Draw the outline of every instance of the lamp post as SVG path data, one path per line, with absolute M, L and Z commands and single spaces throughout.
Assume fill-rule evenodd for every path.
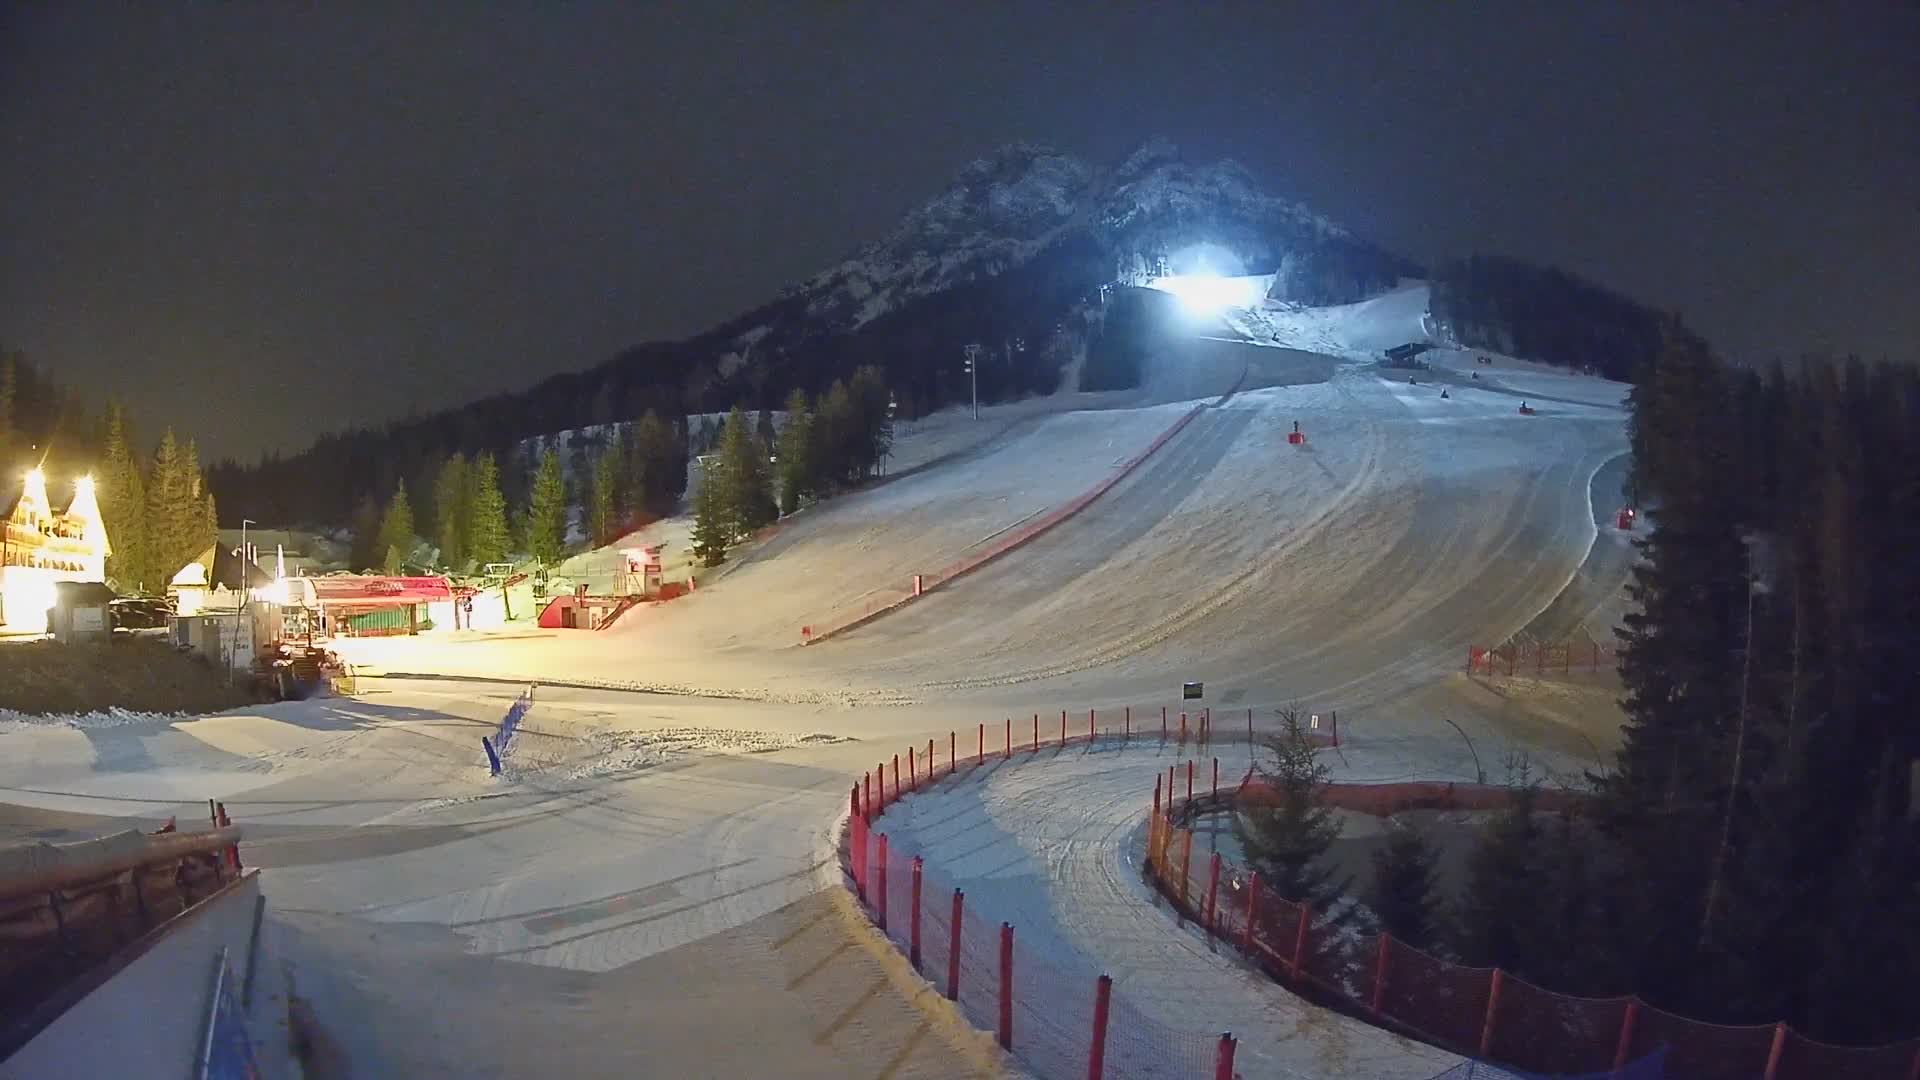
M 247 528 L 255 521 L 243 518 L 241 528 L 242 540 L 238 554 L 238 581 L 236 597 L 236 612 L 232 648 L 228 660 L 229 666 L 228 683 L 232 684 L 238 657 L 240 636 L 244 619 L 248 614 L 246 598 L 248 594 L 250 577 L 247 572 Z

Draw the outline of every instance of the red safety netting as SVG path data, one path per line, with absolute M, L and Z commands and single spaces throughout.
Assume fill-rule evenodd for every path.
M 1920 1073 L 1920 1038 L 1873 1048 L 1840 1046 L 1815 1041 L 1788 1030 L 1782 1044 L 1780 1075 L 1799 1077 L 1847 1077 L 1859 1080 L 1909 1080 Z
M 1775 1025 L 1732 1026 L 1703 1023 L 1641 1003 L 1631 1039 L 1632 1053 L 1638 1055 L 1666 1045 L 1668 1067 L 1675 1075 L 1704 1080 L 1747 1080 L 1764 1074 L 1775 1030 Z M 1834 1075 L 1853 1075 L 1845 1069 Z
M 1614 1058 L 1632 997 L 1585 998 L 1555 993 L 1505 973 L 1503 977 L 1493 1039 L 1485 1056 L 1538 1072 L 1571 1073 L 1591 1069 Z
M 1839 1047 L 1808 1040 L 1778 1025 L 1726 1026 L 1683 1018 L 1627 997 L 1595 999 L 1557 993 L 1504 973 L 1452 964 L 1382 935 L 1356 932 L 1262 890 L 1255 875 L 1223 858 L 1215 887 L 1211 851 L 1202 854 L 1194 833 L 1174 823 L 1182 814 L 1226 804 L 1197 794 L 1191 805 L 1184 797 L 1165 800 L 1160 818 L 1149 823 L 1147 861 L 1149 877 L 1182 918 L 1200 923 L 1284 982 L 1302 981 L 1318 991 L 1337 995 L 1362 1013 L 1462 1054 L 1490 1059 L 1530 1073 L 1605 1073 L 1618 1063 L 1628 1076 L 1656 1076 L 1668 1068 L 1675 1075 L 1709 1079 L 1762 1076 L 1778 1036 L 1781 1052 L 1773 1080 L 1811 1080 L 1840 1075 L 1912 1079 L 1920 1061 L 1920 1039 L 1879 1047 Z M 1207 918 L 1209 889 L 1213 892 L 1212 921 Z
M 1174 824 L 1197 806 L 1220 806 L 1209 771 L 1192 802 L 1165 796 L 1147 831 L 1147 874 L 1183 921 L 1194 921 L 1278 978 L 1338 996 L 1358 1012 L 1457 1052 L 1503 1063 L 1469 1062 L 1476 1075 L 1589 1072 L 1650 1080 L 1664 1074 L 1706 1078 L 1759 1076 L 1778 1047 L 1773 1080 L 1839 1076 L 1912 1080 L 1920 1066 L 1920 1039 L 1876 1047 L 1839 1047 L 1805 1038 L 1780 1025 L 1728 1026 L 1690 1020 L 1627 997 L 1594 999 L 1555 993 L 1506 973 L 1452 964 L 1393 939 L 1346 928 L 1264 889 L 1257 876 L 1214 852 L 1212 839 Z M 962 901 L 956 950 L 953 885 L 934 867 L 920 866 L 917 970 L 983 1031 L 1010 1029 L 1011 1050 L 1043 1075 L 1085 1075 L 1096 1039 L 1097 972 L 1060 967 L 1072 950 L 1022 949 L 1015 931 L 1010 978 L 1003 980 L 1001 925 Z M 934 747 L 932 777 L 925 746 L 904 757 L 896 771 L 890 758 L 853 788 L 845 859 L 851 885 L 902 952 L 915 956 L 915 860 L 892 849 L 881 855 L 884 837 L 872 821 L 903 794 L 953 775 L 958 736 Z M 1110 992 L 1103 1044 L 1105 1077 L 1212 1077 L 1227 1046 L 1218 1035 L 1175 1030 L 1154 1020 L 1116 988 Z M 1136 725 L 1126 713 L 1118 730 L 1095 714 L 1078 718 L 1041 717 L 1039 747 L 1034 746 L 1034 720 L 1014 725 L 1018 754 L 1072 742 L 1090 750 L 1129 731 L 1133 738 L 1159 738 L 1158 719 L 1143 709 Z M 961 753 L 959 774 L 1002 761 L 1008 726 L 1004 723 Z M 1204 712 L 1187 717 L 1196 741 Z M 1185 769 L 1169 774 L 1184 792 Z
M 1010 1024 L 1011 1051 L 1041 1076 L 1084 1076 L 1094 1044 L 1098 972 L 1062 968 L 1049 954 L 1021 946 L 1016 929 L 1012 938 L 1010 978 L 1003 980 L 1002 927 L 987 913 L 975 913 L 960 895 L 959 950 L 954 952 L 954 886 L 922 863 L 919 876 L 918 970 L 940 994 L 956 991 L 955 1000 L 974 1025 L 997 1036 L 1002 1029 L 1002 987 L 1010 989 L 1003 1018 Z M 1117 989 L 1110 993 L 1104 1040 L 1104 1077 L 1204 1080 L 1213 1076 L 1220 1037 L 1179 1031 L 1149 1017 Z M 883 863 L 878 854 L 882 834 L 854 816 L 849 831 L 850 866 L 866 866 L 868 913 L 905 955 L 915 956 L 915 859 L 890 850 Z M 856 857 L 861 843 L 869 847 L 866 859 Z
M 1493 970 L 1450 964 L 1397 941 L 1390 947 L 1389 973 L 1382 999 L 1383 1012 L 1442 1046 L 1476 1049 L 1483 1031 Z

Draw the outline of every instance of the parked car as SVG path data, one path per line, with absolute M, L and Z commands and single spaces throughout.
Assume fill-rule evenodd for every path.
M 111 623 L 114 629 L 146 629 L 165 628 L 172 611 L 171 603 L 166 598 L 150 597 L 119 597 L 109 603 Z

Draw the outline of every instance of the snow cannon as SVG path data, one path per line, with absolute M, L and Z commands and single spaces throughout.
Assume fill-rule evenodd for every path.
M 1305 444 L 1305 436 L 1300 430 L 1300 426 L 1298 421 L 1293 421 L 1293 431 L 1288 435 L 1287 441 L 1291 445 L 1301 446 Z
M 1523 401 L 1519 408 L 1520 415 L 1527 416 L 1537 415 L 1536 410 Z
M 1449 399 L 1450 395 L 1447 389 L 1443 388 L 1439 396 L 1442 399 Z
M 1634 508 L 1630 506 L 1626 506 L 1619 509 L 1616 515 L 1616 529 L 1623 531 L 1633 531 L 1637 514 Z

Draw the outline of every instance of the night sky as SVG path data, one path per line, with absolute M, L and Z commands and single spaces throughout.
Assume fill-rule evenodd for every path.
M 176 424 L 213 456 L 301 446 L 322 430 L 436 408 L 602 361 L 627 344 L 690 334 L 763 300 L 879 235 L 973 156 L 1020 138 L 1107 160 L 1160 133 L 1195 157 L 1237 156 L 1271 186 L 1419 260 L 1480 250 L 1554 263 L 1683 314 L 1727 354 L 1765 358 L 1816 349 L 1920 360 L 1920 8 L 1906 4 L 1513 5 L 1299 4 L 1147 5 L 1131 16 L 1073 4 L 801 4 L 669 6 L 367 5 L 37 5 L 0 14 L 0 341 L 90 392 L 126 397 L 143 425 Z

